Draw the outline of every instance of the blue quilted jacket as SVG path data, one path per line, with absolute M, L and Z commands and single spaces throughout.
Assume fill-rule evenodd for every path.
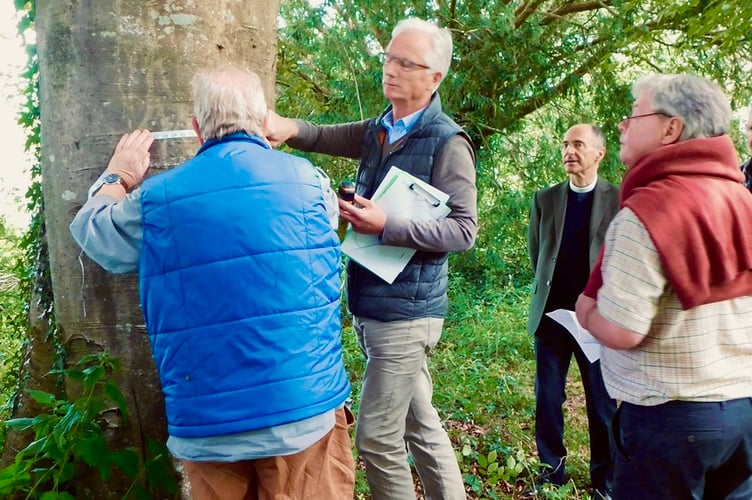
M 147 179 L 141 190 L 143 237 L 140 266 L 140 290 L 142 306 L 165 399 L 170 436 L 199 437 L 223 435 L 279 425 L 311 417 L 341 405 L 351 390 L 342 360 L 340 338 L 340 254 L 338 237 L 329 224 L 319 181 L 308 161 L 271 149 L 257 137 L 239 133 L 206 142 L 194 158 L 173 169 Z

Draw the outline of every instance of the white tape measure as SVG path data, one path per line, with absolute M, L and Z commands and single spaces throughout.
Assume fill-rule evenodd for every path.
M 182 130 L 177 130 L 161 131 L 151 132 L 155 140 L 162 140 L 180 138 L 195 138 L 196 136 L 194 129 L 186 129 Z

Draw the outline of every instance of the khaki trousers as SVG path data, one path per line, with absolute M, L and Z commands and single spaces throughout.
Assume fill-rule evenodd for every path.
M 307 449 L 292 455 L 234 462 L 200 462 L 182 461 L 191 486 L 193 500 L 294 500 L 311 499 L 352 500 L 354 489 L 354 463 L 348 427 L 352 422 L 352 414 L 344 408 L 336 412 L 335 426 L 328 434 Z

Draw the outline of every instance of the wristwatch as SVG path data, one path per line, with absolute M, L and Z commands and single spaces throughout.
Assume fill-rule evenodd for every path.
M 99 178 L 96 183 L 90 187 L 88 195 L 90 198 L 98 193 L 102 186 L 107 185 L 121 184 L 124 188 L 127 193 L 128 191 L 128 187 L 125 181 L 119 174 L 115 173 L 109 173 Z
M 108 173 L 102 180 L 105 185 L 121 184 L 126 191 L 128 191 L 128 187 L 124 179 L 117 173 Z

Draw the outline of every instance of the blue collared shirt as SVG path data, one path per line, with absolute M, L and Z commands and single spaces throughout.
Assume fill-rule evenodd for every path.
M 408 133 L 419 119 L 425 108 L 421 109 L 400 119 L 395 124 L 393 121 L 393 111 L 390 110 L 382 119 L 381 124 L 386 128 L 388 142 L 392 144 L 398 141 Z

